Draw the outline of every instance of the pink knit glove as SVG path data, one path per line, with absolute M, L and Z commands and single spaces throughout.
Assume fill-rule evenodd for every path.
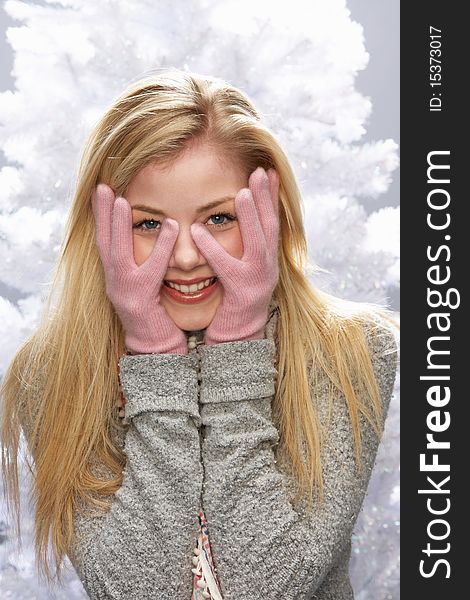
M 92 205 L 96 223 L 96 240 L 105 273 L 106 292 L 120 319 L 125 332 L 126 347 L 134 354 L 167 353 L 188 354 L 187 340 L 183 331 L 177 327 L 160 303 L 160 289 L 178 233 L 179 227 L 177 222 L 171 219 L 165 219 L 152 252 L 148 259 L 140 266 L 136 265 L 133 254 L 132 212 L 129 204 L 124 197 L 115 198 L 113 190 L 105 184 L 99 184 L 93 192 Z
M 263 168 L 259 167 L 249 177 L 249 188 L 241 188 L 235 199 L 235 211 L 239 222 L 244 251 L 243 257 L 238 259 L 230 255 L 201 224 L 194 223 L 191 227 L 192 236 L 196 244 L 218 277 L 223 287 L 223 298 L 212 321 L 207 328 L 205 334 L 205 345 L 234 341 L 264 339 L 270 301 L 279 278 L 278 263 L 278 241 L 279 233 L 278 200 L 279 179 L 275 169 L 269 169 L 267 174 Z

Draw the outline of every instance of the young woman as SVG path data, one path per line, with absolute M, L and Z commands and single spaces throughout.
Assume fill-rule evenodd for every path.
M 348 570 L 352 531 L 366 491 L 392 392 L 397 362 L 396 345 L 387 308 L 344 301 L 315 289 L 306 277 L 307 250 L 299 190 L 286 155 L 245 94 L 221 80 L 171 69 L 132 85 L 117 99 L 97 125 L 85 149 L 56 277 L 41 325 L 15 356 L 2 383 L 2 460 L 4 477 L 19 533 L 17 459 L 21 428 L 33 457 L 36 561 L 53 582 L 46 557 L 50 534 L 59 579 L 63 555 L 68 555 L 90 598 L 240 599 L 352 599 Z

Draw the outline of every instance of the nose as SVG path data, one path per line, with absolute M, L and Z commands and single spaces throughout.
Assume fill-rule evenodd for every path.
M 185 227 L 180 224 L 179 231 L 168 266 L 170 268 L 179 269 L 183 271 L 190 271 L 206 262 L 203 256 L 200 252 L 191 235 L 190 226 Z

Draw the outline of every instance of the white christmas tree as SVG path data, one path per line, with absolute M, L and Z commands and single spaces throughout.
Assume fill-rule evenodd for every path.
M 197 0 L 170 2 L 163 0 L 102 0 L 45 0 L 41 2 L 9 0 L 4 4 L 6 12 L 24 25 L 7 29 L 7 38 L 14 51 L 14 90 L 0 93 L 0 144 L 8 164 L 0 170 L 0 289 L 4 294 L 0 299 L 0 373 L 4 371 L 18 345 L 34 330 L 51 280 L 76 179 L 79 159 L 87 135 L 114 98 L 130 83 L 160 67 L 175 67 L 222 78 L 247 92 L 286 150 L 302 189 L 311 260 L 330 274 L 316 274 L 314 284 L 335 294 L 355 300 L 383 301 L 388 290 L 398 286 L 398 209 L 390 207 L 368 214 L 361 202 L 377 198 L 387 190 L 398 161 L 396 143 L 391 139 L 366 144 L 361 141 L 372 104 L 355 89 L 355 77 L 368 63 L 361 26 L 352 21 L 344 0 L 291 0 L 287 3 L 264 0 Z M 390 583 L 370 572 L 371 565 L 357 559 L 353 551 L 352 571 L 357 591 L 369 597 L 383 597 L 383 589 L 390 591 Z M 397 574 L 397 535 L 395 531 L 374 570 Z M 396 521 L 396 491 L 379 517 L 383 520 Z M 66 598 L 85 597 L 72 575 Z M 360 532 L 376 517 L 371 509 L 357 525 Z M 380 542 L 374 529 L 368 529 L 366 543 Z M 393 444 L 392 457 L 383 460 L 396 461 L 397 445 Z M 355 549 L 364 552 L 358 536 Z M 0 567 L 2 573 L 11 556 Z

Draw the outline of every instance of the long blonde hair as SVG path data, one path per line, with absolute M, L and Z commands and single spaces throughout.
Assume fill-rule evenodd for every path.
M 359 417 L 361 412 L 380 435 L 382 427 L 380 397 L 362 327 L 373 308 L 389 320 L 389 311 L 379 305 L 350 303 L 314 289 L 307 278 L 308 252 L 303 224 L 301 196 L 290 164 L 273 133 L 261 121 L 260 115 L 243 92 L 221 80 L 174 69 L 155 74 L 133 84 L 108 109 L 90 136 L 83 154 L 61 254 L 50 293 L 39 327 L 14 356 L 2 383 L 3 410 L 1 428 L 3 477 L 10 512 L 16 511 L 17 534 L 21 545 L 17 459 L 21 426 L 25 430 L 34 462 L 28 465 L 35 478 L 31 496 L 35 504 L 35 544 L 37 561 L 49 582 L 53 581 L 47 562 L 48 539 L 50 533 L 59 583 L 61 561 L 74 542 L 73 515 L 80 500 L 89 506 L 108 511 L 114 494 L 122 484 L 126 456 L 112 436 L 121 427 L 115 406 L 119 391 L 117 364 L 125 350 L 122 326 L 106 294 L 102 267 L 95 241 L 95 227 L 91 205 L 91 193 L 98 182 L 105 182 L 121 196 L 135 175 L 148 163 L 171 164 L 194 140 L 202 140 L 244 168 L 247 176 L 259 166 L 276 169 L 280 179 L 280 221 L 279 282 L 274 294 L 279 306 L 277 341 L 278 382 L 272 410 L 280 433 L 279 451 L 289 459 L 300 496 L 322 500 L 321 428 L 311 398 L 311 366 L 327 376 L 333 387 L 343 391 L 352 423 L 358 468 L 361 444 Z M 110 470 L 114 477 L 104 480 L 96 475 L 90 466 L 93 455 Z M 305 361 L 292 358 L 303 356 Z

